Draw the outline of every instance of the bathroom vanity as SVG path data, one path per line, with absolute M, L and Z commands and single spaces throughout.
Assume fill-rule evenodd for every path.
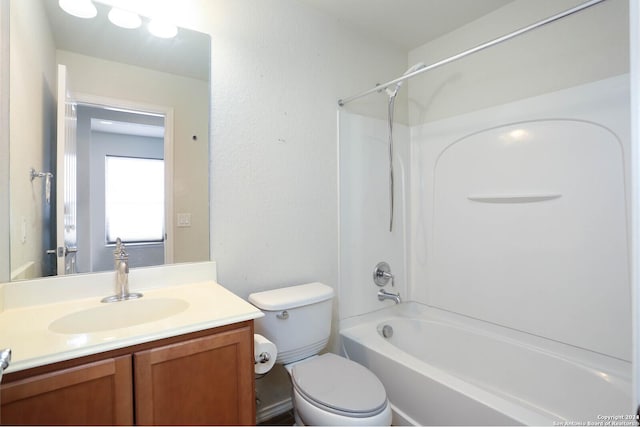
M 1 423 L 11 425 L 31 424 L 48 425 L 70 424 L 79 425 L 129 425 L 134 424 L 153 425 L 165 424 L 251 425 L 255 423 L 252 350 L 253 334 L 253 321 L 248 321 L 107 352 L 6 375 L 1 388 Z
M 2 290 L 4 309 L 0 314 L 0 336 L 13 350 L 13 362 L 3 377 L 0 389 L 0 420 L 1 424 L 150 425 L 166 424 L 255 425 L 255 408 L 253 354 L 253 319 L 263 316 L 260 311 L 212 280 L 193 283 L 139 289 L 145 295 L 139 300 L 102 304 L 99 298 L 65 299 L 46 304 L 35 304 L 31 298 L 12 295 L 15 289 L 5 286 Z

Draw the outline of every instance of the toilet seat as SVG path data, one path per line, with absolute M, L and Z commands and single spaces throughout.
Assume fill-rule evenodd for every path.
M 309 403 L 328 412 L 346 417 L 359 418 L 373 417 L 385 411 L 389 407 L 384 387 L 380 381 L 373 373 L 363 366 L 334 354 L 328 353 L 309 360 L 296 364 L 291 371 L 292 382 L 295 390 Z

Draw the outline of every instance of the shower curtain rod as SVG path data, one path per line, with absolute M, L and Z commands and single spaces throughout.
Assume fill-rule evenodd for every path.
M 467 56 L 511 39 L 525 33 L 573 14 L 600 3 L 607 0 L 591 0 L 547 18 L 503 36 L 497 38 L 462 52 L 445 59 L 424 67 L 395 79 L 383 84 L 380 84 L 373 88 L 362 93 L 338 100 L 338 105 L 342 107 L 346 104 L 352 101 L 373 93 L 382 91 L 386 88 L 425 72 L 460 59 Z

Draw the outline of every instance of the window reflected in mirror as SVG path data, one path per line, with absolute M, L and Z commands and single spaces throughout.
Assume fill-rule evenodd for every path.
M 124 243 L 161 243 L 164 239 L 164 159 L 125 157 L 106 155 L 105 160 L 105 218 L 106 238 L 105 245 L 115 244 L 117 237 Z

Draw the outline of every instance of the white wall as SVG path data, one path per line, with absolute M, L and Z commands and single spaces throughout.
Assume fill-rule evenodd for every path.
M 52 42 L 50 30 L 42 6 L 38 0 L 11 1 L 10 8 L 11 19 L 10 38 L 10 150 L 11 162 L 10 166 L 11 246 L 11 270 L 14 271 L 27 263 L 34 262 L 34 274 L 39 277 L 45 255 L 42 243 L 43 237 L 43 215 L 51 208 L 44 203 L 44 183 L 42 179 L 30 180 L 28 171 L 33 167 L 39 172 L 51 172 L 51 165 L 46 162 L 47 158 L 45 152 L 55 134 L 55 97 L 54 92 L 56 71 L 55 64 L 55 50 Z
M 336 287 L 338 282 L 337 173 L 336 119 L 337 99 L 364 84 L 371 86 L 383 75 L 394 75 L 405 67 L 406 56 L 390 48 L 381 47 L 341 28 L 338 22 L 294 1 L 239 1 L 213 2 L 220 8 L 211 15 L 225 19 L 213 29 L 213 140 L 212 163 L 212 238 L 213 258 L 218 261 L 220 281 L 244 297 L 251 291 L 318 280 Z

